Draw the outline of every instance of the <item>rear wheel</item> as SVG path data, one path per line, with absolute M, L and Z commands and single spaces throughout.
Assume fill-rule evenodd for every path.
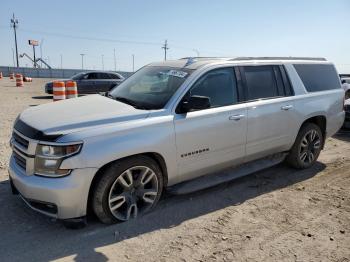
M 160 168 L 154 160 L 146 156 L 138 156 L 119 161 L 115 163 L 107 169 L 96 185 L 93 195 L 93 209 L 98 218 L 104 223 L 111 224 L 120 221 L 126 221 L 141 215 L 152 209 L 156 204 L 161 196 L 163 185 L 163 177 Z
M 306 123 L 301 128 L 294 144 L 289 154 L 286 159 L 287 163 L 293 167 L 301 169 L 307 168 L 313 165 L 316 161 L 321 151 L 323 144 L 323 136 L 320 128 L 318 125 L 311 123 Z

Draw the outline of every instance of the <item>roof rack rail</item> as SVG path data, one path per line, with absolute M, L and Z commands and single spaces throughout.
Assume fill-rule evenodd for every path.
M 184 58 L 180 58 L 179 60 L 183 60 L 194 59 L 204 59 L 202 60 L 209 59 L 229 59 L 225 57 L 182 57 Z
M 230 61 L 243 60 L 301 60 L 318 61 L 328 61 L 324 58 L 320 57 L 238 57 L 230 59 Z

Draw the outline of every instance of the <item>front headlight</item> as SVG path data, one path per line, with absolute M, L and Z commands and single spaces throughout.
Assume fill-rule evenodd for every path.
M 64 176 L 70 174 L 71 170 L 69 169 L 60 169 L 60 166 L 63 160 L 79 153 L 82 147 L 82 143 L 73 143 L 75 144 L 61 145 L 52 145 L 38 144 L 36 151 L 35 160 L 35 174 L 41 176 L 57 177 Z

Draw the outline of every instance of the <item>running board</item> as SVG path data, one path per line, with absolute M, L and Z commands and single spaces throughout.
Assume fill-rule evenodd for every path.
M 279 153 L 257 160 L 247 163 L 231 168 L 223 170 L 223 171 L 206 175 L 187 181 L 177 184 L 168 188 L 167 191 L 172 194 L 186 194 L 201 190 L 218 185 L 249 174 L 271 167 L 280 163 L 285 159 L 287 153 Z

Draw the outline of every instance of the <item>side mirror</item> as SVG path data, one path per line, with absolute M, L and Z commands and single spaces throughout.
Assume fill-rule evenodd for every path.
M 210 100 L 210 98 L 205 96 L 199 96 L 193 95 L 195 96 L 192 96 L 187 100 L 182 101 L 179 110 L 180 108 L 179 113 L 186 113 L 195 110 L 200 110 L 207 109 L 211 107 Z
M 341 82 L 343 84 L 347 83 L 346 82 L 346 80 L 342 79 Z

